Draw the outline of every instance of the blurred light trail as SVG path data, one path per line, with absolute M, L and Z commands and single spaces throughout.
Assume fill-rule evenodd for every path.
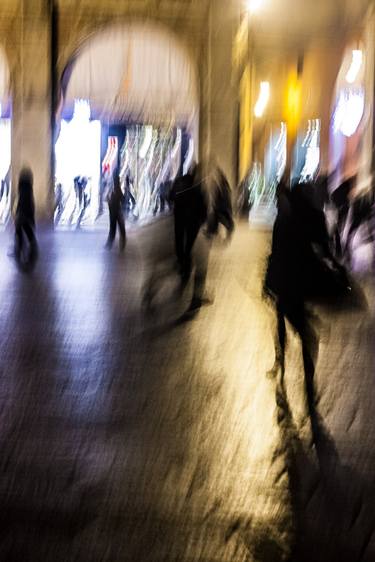
M 270 94 L 270 86 L 269 82 L 261 82 L 260 85 L 260 93 L 254 109 L 254 113 L 256 117 L 260 118 L 263 114 L 269 100 Z

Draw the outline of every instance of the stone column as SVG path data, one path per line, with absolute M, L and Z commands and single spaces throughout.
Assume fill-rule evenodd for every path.
M 22 0 L 15 26 L 17 57 L 17 63 L 12 70 L 13 102 L 12 125 L 12 168 L 13 186 L 17 186 L 20 169 L 25 165 L 30 166 L 34 175 L 34 193 L 37 218 L 51 220 L 53 193 L 51 171 L 52 140 L 51 135 L 51 81 L 50 0 Z M 16 194 L 15 188 L 12 194 Z
M 234 75 L 233 62 L 233 42 L 239 25 L 240 7 L 238 0 L 217 0 L 210 5 L 207 27 L 207 32 L 205 60 L 201 68 L 202 74 L 201 125 L 201 155 L 205 157 L 210 156 L 215 158 L 227 176 L 232 186 L 236 185 L 238 174 L 238 91 L 239 85 Z

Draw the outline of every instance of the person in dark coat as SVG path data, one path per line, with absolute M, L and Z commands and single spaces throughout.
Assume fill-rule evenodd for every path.
M 176 252 L 181 276 L 181 288 L 185 286 L 190 278 L 192 269 L 192 253 L 195 245 L 195 268 L 192 299 L 189 308 L 190 312 L 196 311 L 204 304 L 209 304 L 213 301 L 205 295 L 205 289 L 211 243 L 211 239 L 218 234 L 220 223 L 226 229 L 229 239 L 234 229 L 234 223 L 232 213 L 231 190 L 223 172 L 215 166 L 213 182 L 204 181 L 202 177 L 202 169 L 201 165 L 195 165 L 186 175 L 176 179 L 171 192 L 174 205 L 175 231 Z M 205 239 L 201 238 L 196 245 L 196 241 L 199 233 L 204 225 Z
M 206 195 L 202 185 L 201 171 L 199 166 L 194 165 L 187 174 L 176 178 L 170 193 L 170 201 L 173 202 L 175 233 L 175 245 L 176 253 L 182 285 L 185 286 L 189 280 L 192 269 L 192 252 L 195 241 L 202 226 L 206 222 L 208 204 Z
M 25 247 L 25 236 L 29 245 L 29 251 L 27 261 L 31 263 L 35 261 L 38 249 L 35 233 L 35 206 L 33 192 L 33 174 L 29 168 L 23 168 L 21 171 L 18 184 L 18 200 L 15 217 L 15 255 L 18 260 L 23 259 L 23 255 Z
M 209 193 L 209 209 L 207 223 L 207 233 L 212 236 L 217 235 L 220 223 L 225 228 L 229 237 L 231 236 L 234 230 L 234 226 L 232 202 L 232 195 L 228 180 L 222 170 L 217 166 L 214 175 L 214 180 Z
M 107 250 L 111 248 L 115 238 L 117 225 L 120 233 L 120 250 L 123 251 L 126 244 L 126 232 L 123 211 L 123 206 L 125 198 L 121 188 L 118 172 L 115 172 L 113 176 L 113 186 L 108 196 L 108 201 L 110 224 L 110 228 L 106 246 Z
M 285 320 L 287 319 L 301 339 L 307 403 L 314 439 L 317 435 L 318 424 L 317 420 L 315 391 L 313 381 L 319 343 L 318 336 L 312 325 L 312 315 L 305 305 L 309 292 L 316 289 L 315 283 L 320 283 L 315 274 L 317 261 L 315 248 L 319 248 L 320 258 L 330 257 L 329 240 L 323 213 L 310 205 L 303 191 L 304 186 L 299 186 L 291 191 L 283 179 L 277 188 L 277 203 L 278 211 L 273 230 L 272 245 L 265 281 L 265 292 L 272 296 L 276 306 L 277 320 L 277 330 L 275 346 L 275 364 L 269 374 L 275 376 L 279 370 L 283 381 L 285 366 L 286 329 Z

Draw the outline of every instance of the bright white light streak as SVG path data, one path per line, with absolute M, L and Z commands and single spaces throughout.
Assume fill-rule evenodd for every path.
M 185 176 L 188 172 L 193 161 L 194 151 L 194 141 L 192 137 L 190 137 L 189 141 L 189 145 L 184 164 L 183 165 L 183 173 Z
M 309 120 L 309 137 L 305 145 L 307 149 L 305 163 L 303 169 L 301 173 L 301 177 L 300 181 L 305 181 L 313 177 L 318 169 L 320 161 L 320 134 L 321 124 L 320 119 Z
M 278 182 L 280 181 L 284 172 L 286 166 L 287 158 L 287 127 L 285 122 L 281 122 L 280 135 L 278 140 L 275 146 L 276 156 L 277 169 L 276 176 Z
M 353 50 L 352 53 L 352 60 L 351 65 L 346 76 L 346 81 L 350 84 L 354 83 L 358 75 L 362 65 L 363 59 L 363 54 L 361 50 Z
M 151 126 L 145 126 L 145 135 L 144 140 L 141 147 L 139 151 L 139 157 L 143 160 L 146 156 L 151 144 L 153 136 L 153 127 Z
M 178 128 L 177 131 L 175 143 L 172 149 L 171 153 L 171 157 L 174 158 L 176 157 L 177 153 L 181 146 L 182 133 L 180 128 Z
M 259 96 L 254 108 L 254 113 L 257 118 L 263 117 L 262 116 L 268 103 L 270 95 L 270 86 L 269 82 L 261 82 L 260 85 L 260 91 Z

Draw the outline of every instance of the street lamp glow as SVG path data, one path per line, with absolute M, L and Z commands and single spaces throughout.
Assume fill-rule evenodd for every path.
M 260 91 L 259 96 L 254 108 L 254 113 L 257 118 L 263 117 L 262 116 L 268 103 L 270 95 L 270 86 L 269 82 L 261 82 L 260 85 Z
M 249 13 L 254 13 L 258 11 L 261 7 L 263 3 L 264 0 L 247 0 L 247 9 Z

